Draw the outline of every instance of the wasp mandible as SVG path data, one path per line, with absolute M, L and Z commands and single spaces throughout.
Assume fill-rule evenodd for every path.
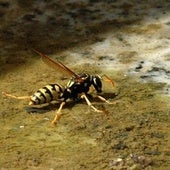
M 97 93 L 101 93 L 102 91 L 102 78 L 98 75 L 92 75 L 85 73 L 76 74 L 62 63 L 58 61 L 55 61 L 44 54 L 36 50 L 33 51 L 37 53 L 41 56 L 42 61 L 51 67 L 55 69 L 59 70 L 64 73 L 65 73 L 71 77 L 69 81 L 65 87 L 59 84 L 49 84 L 43 87 L 36 91 L 33 95 L 29 96 L 17 96 L 4 92 L 2 92 L 5 96 L 17 99 L 25 100 L 23 99 L 29 100 L 29 104 L 27 105 L 38 105 L 46 103 L 50 103 L 52 101 L 62 100 L 61 101 L 59 108 L 56 112 L 55 116 L 52 122 L 52 124 L 56 124 L 57 122 L 60 118 L 62 114 L 61 111 L 63 107 L 66 103 L 68 99 L 72 99 L 74 101 L 81 99 L 85 99 L 86 103 L 96 112 L 104 112 L 101 110 L 99 110 L 95 107 L 92 104 L 89 100 L 87 96 L 91 86 L 93 86 Z M 110 102 L 101 96 L 97 95 L 98 98 L 103 101 L 107 103 L 111 104 Z M 115 83 L 107 76 L 105 75 L 102 76 L 106 77 L 108 81 L 112 83 L 113 87 Z

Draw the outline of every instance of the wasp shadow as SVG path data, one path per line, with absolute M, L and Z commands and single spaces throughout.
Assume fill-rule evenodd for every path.
M 62 102 L 54 102 L 50 103 L 41 105 L 33 106 L 28 106 L 24 107 L 24 109 L 27 113 L 34 114 L 43 114 L 50 111 L 54 111 L 58 109 L 60 107 L 60 103 Z M 73 107 L 74 107 L 74 105 L 78 102 L 70 101 L 66 103 L 65 107 L 63 107 L 64 110 L 65 108 L 66 107 L 70 109 Z

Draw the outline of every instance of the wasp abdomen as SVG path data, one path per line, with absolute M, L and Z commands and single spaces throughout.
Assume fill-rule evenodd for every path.
M 60 98 L 61 98 L 61 97 L 63 93 L 64 89 L 61 85 L 55 84 L 51 84 L 47 85 L 41 88 L 37 91 L 31 96 L 29 105 L 36 105 L 41 104 L 48 103 L 54 100 L 56 100 Z

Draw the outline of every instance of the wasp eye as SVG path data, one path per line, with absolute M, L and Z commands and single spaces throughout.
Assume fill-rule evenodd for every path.
M 93 85 L 97 92 L 100 93 L 102 92 L 102 84 L 101 80 L 99 76 L 94 76 L 93 79 Z

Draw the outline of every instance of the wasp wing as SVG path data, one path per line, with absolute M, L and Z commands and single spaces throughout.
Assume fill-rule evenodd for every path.
M 61 62 L 57 61 L 55 61 L 44 54 L 36 50 L 32 50 L 37 53 L 41 56 L 42 61 L 48 65 L 49 66 L 55 69 L 60 70 L 66 74 L 70 76 L 74 76 L 75 78 L 80 79 L 80 77 L 75 73 L 63 64 Z

